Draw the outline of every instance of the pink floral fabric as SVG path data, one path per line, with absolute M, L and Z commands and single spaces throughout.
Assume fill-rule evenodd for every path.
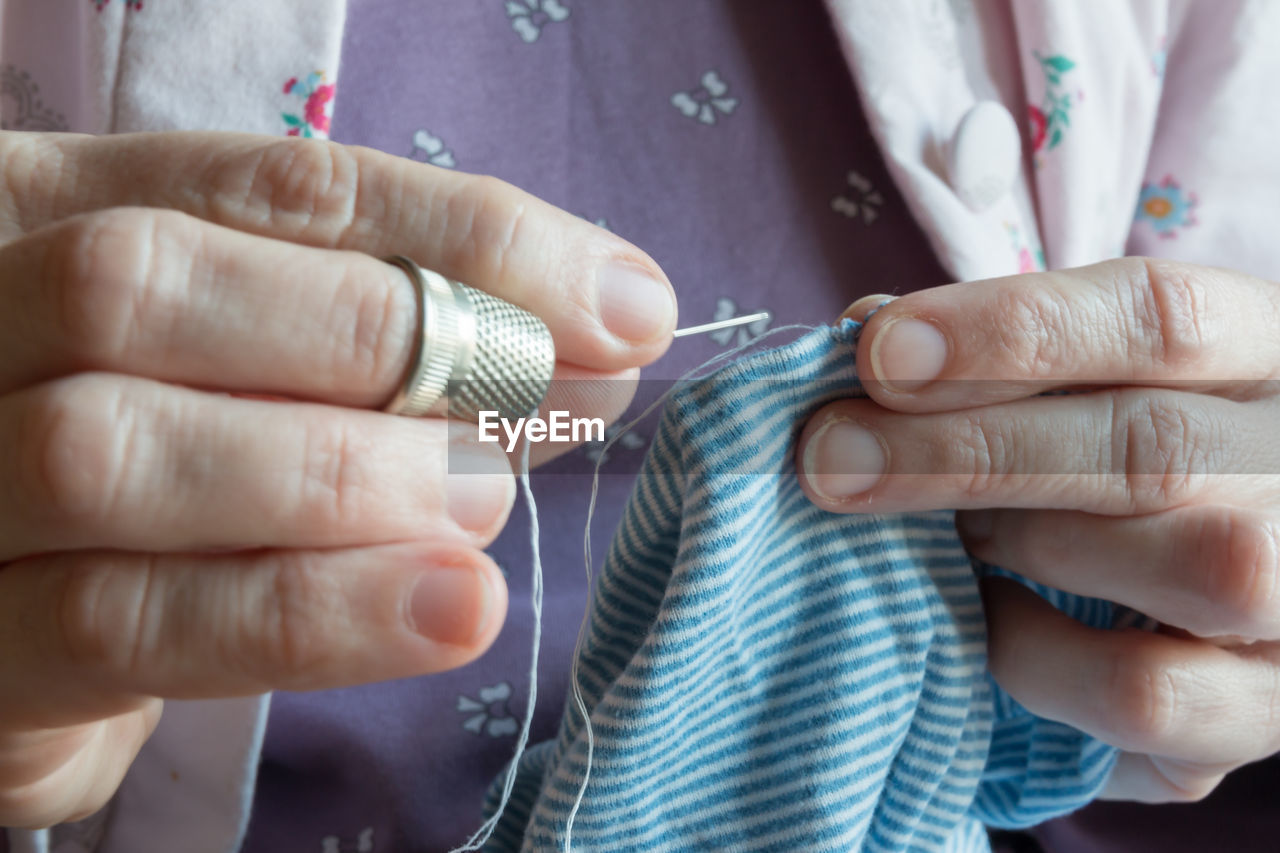
M 1105 12 L 1070 0 L 1024 0 L 999 6 L 963 0 L 826 0 L 871 124 L 898 182 L 941 260 L 958 280 L 1010 274 L 1042 266 L 1061 269 L 1128 254 L 1163 256 L 1230 267 L 1280 279 L 1280 254 L 1274 250 L 1272 189 L 1280 179 L 1280 165 L 1269 145 L 1280 119 L 1255 105 L 1270 102 L 1276 71 L 1271 42 L 1260 34 L 1280 31 L 1280 4 L 1240 0 L 1218 3 L 1139 0 L 1108 5 Z M 966 111 L 983 99 L 1002 103 L 1025 128 L 1018 177 L 1003 200 L 984 212 L 974 212 L 963 205 L 939 165 Z
M 294 136 L 327 138 L 330 128 L 332 102 L 334 97 L 336 87 L 334 83 L 325 82 L 326 74 L 322 71 L 315 71 L 303 78 L 291 77 L 284 85 L 283 90 L 285 95 L 294 95 L 304 100 L 302 115 L 286 112 L 282 114 L 283 121 L 288 126 L 287 135 Z

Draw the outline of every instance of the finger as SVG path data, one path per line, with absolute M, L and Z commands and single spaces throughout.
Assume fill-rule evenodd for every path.
M 462 546 L 409 543 L 359 549 L 150 556 L 119 552 L 90 552 L 34 558 L 12 564 L 0 573 L 0 646 L 7 651 L 0 663 L 0 703 L 7 726 L 66 726 L 134 710 L 141 696 L 188 699 L 257 694 L 274 689 L 307 690 L 353 685 L 453 669 L 475 659 L 493 642 L 506 614 L 506 590 L 500 570 L 483 552 Z
M 1155 756 L 1131 753 L 1120 753 L 1099 799 L 1158 804 L 1173 802 L 1197 802 L 1212 793 L 1230 770 L 1235 769 L 1236 765 L 1208 764 L 1170 760 Z
M 862 379 L 872 397 L 885 406 L 912 412 L 962 409 L 1022 398 L 1055 388 L 1081 385 L 1152 384 L 1220 390 L 1274 378 L 1280 359 L 1280 344 L 1273 332 L 1280 320 L 1280 286 L 1244 274 L 1156 259 L 1124 258 L 1072 270 L 1028 274 L 941 287 L 906 295 L 877 313 L 860 339 L 857 358 Z
M 865 323 L 870 315 L 898 297 L 885 294 L 870 294 L 855 301 L 840 315 L 839 320 L 849 319 L 861 323 Z
M 68 728 L 44 729 L 0 736 L 0 826 L 25 829 L 38 829 L 86 818 L 105 806 L 115 793 L 138 752 L 154 730 L 160 718 L 161 701 L 149 700 L 141 709 L 106 720 Z
M 912 414 L 894 413 L 865 398 L 840 401 L 822 408 L 806 424 L 797 450 L 803 485 L 817 504 L 833 511 L 896 511 L 998 507 L 1076 509 L 1105 514 L 1132 514 L 1155 511 L 1192 502 L 1267 502 L 1273 499 L 1276 475 L 1280 470 L 1280 446 L 1269 407 L 1159 389 L 1120 389 L 1076 395 L 1034 398 L 958 412 Z
M 84 374 L 0 398 L 0 561 L 24 554 L 84 548 L 167 551 L 231 547 L 328 547 L 435 537 L 484 546 L 501 530 L 514 498 L 514 483 L 505 458 L 495 446 L 477 444 L 468 429 L 435 419 L 412 419 L 326 406 L 236 399 L 113 374 Z M 451 464 L 466 473 L 449 474 Z
M 495 422 L 498 412 L 490 412 L 486 422 L 449 418 L 450 434 L 456 438 L 470 436 L 471 440 L 494 444 L 506 452 L 511 471 L 518 474 L 522 468 L 525 441 L 530 439 L 530 433 L 520 427 L 540 418 L 550 425 L 551 418 L 560 418 L 563 429 L 534 434 L 530 450 L 530 468 L 536 468 L 589 442 L 602 441 L 605 430 L 625 413 L 633 398 L 638 384 L 639 369 L 603 373 L 567 363 L 558 363 L 544 398 L 537 410 L 526 417 Z M 480 472 L 467 460 L 450 458 L 449 472 Z M 268 397 L 276 402 L 288 402 L 276 397 Z
M 5 199 L 20 230 L 24 233 L 80 213 L 127 205 L 172 208 L 235 229 L 312 246 L 353 250 L 377 256 L 400 253 L 442 274 L 487 291 L 532 311 L 547 322 L 562 359 L 606 371 L 646 364 L 665 352 L 677 319 L 674 291 L 654 260 L 622 239 L 498 180 L 438 168 L 372 150 L 317 140 L 286 140 L 245 134 L 180 132 L 87 137 L 75 135 L 8 135 L 2 138 L 6 173 L 23 176 L 24 192 Z
M 238 232 L 168 210 L 130 208 L 76 216 L 40 230 L 0 250 L 0 322 L 11 327 L 0 338 L 0 393 L 85 369 L 118 372 L 222 390 L 277 394 L 360 407 L 382 406 L 395 394 L 412 356 L 417 330 L 417 308 L 412 285 L 400 269 L 368 255 L 312 248 Z
M 980 559 L 1066 592 L 1114 601 L 1198 636 L 1237 639 L 1280 640 L 1280 525 L 1268 514 L 1222 506 L 1184 508 L 1129 518 L 1107 518 L 1085 513 L 1007 509 L 957 513 L 957 524 L 967 549 Z
M 1280 668 L 1274 648 L 1246 656 L 1205 643 L 1135 630 L 1107 631 L 1090 628 L 1072 620 L 1017 582 L 997 577 L 982 580 L 982 590 L 988 625 L 989 667 L 998 683 L 1033 714 L 1071 725 L 1123 750 L 1200 763 L 1245 763 L 1273 753 L 1279 745 L 1275 721 L 1280 710 L 1275 704 L 1280 692 Z
M 0 250 L 0 316 L 18 325 L 0 336 L 0 393 L 78 371 L 104 370 L 220 390 L 283 396 L 357 407 L 380 407 L 390 400 L 404 378 L 419 330 L 413 287 L 401 269 L 365 254 L 317 249 L 238 232 L 171 211 L 138 208 L 113 210 L 66 219 Z M 562 364 L 557 376 L 612 378 L 618 376 Z M 616 407 L 615 394 L 601 400 L 609 411 Z

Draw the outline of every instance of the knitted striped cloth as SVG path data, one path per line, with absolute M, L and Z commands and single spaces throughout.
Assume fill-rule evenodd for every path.
M 853 357 L 858 325 L 847 321 L 839 328 L 823 328 L 680 387 L 672 396 L 596 585 L 579 668 L 595 739 L 589 784 L 572 829 L 572 850 L 980 851 L 989 849 L 983 826 L 1022 827 L 1074 810 L 1096 796 L 1115 761 L 1115 750 L 1071 728 L 1030 715 L 996 686 L 985 669 L 985 628 L 973 565 L 959 542 L 951 512 L 867 516 L 829 514 L 810 504 L 798 486 L 793 459 L 797 435 L 808 416 L 829 401 L 859 393 Z M 586 738 L 579 716 L 569 700 L 557 740 L 535 746 L 522 758 L 512 800 L 486 850 L 562 851 L 567 818 L 585 770 Z M 1058 607 L 1091 626 L 1110 626 L 1114 608 L 1105 603 L 1039 588 Z M 501 779 L 486 804 L 493 809 Z

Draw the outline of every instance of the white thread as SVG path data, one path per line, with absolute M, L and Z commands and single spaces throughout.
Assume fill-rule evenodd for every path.
M 791 324 L 770 330 L 737 347 L 718 354 L 683 374 L 638 416 L 617 430 L 612 438 L 608 439 L 602 447 L 594 467 L 592 485 L 584 532 L 584 553 L 586 573 L 587 603 L 581 622 L 570 669 L 571 688 L 576 708 L 582 719 L 587 743 L 585 769 L 577 794 L 567 817 L 564 838 L 563 853 L 571 853 L 571 837 L 573 824 L 584 797 L 589 782 L 594 746 L 593 731 L 580 684 L 578 663 L 583 651 L 589 620 L 593 574 L 591 542 L 591 525 L 596 509 L 601 466 L 610 447 L 620 438 L 647 417 L 679 388 L 680 383 L 693 378 L 696 374 L 740 353 L 777 334 L 789 331 L 813 331 L 821 327 L 801 324 Z
M 589 618 L 593 573 L 590 531 L 597 503 L 600 469 L 609 448 L 623 435 L 646 418 L 678 389 L 679 383 L 780 333 L 799 330 L 813 331 L 820 327 L 800 324 L 792 324 L 773 329 L 737 347 L 718 354 L 683 374 L 638 416 L 626 424 L 604 443 L 595 465 L 584 534 L 587 598 L 571 665 L 570 680 L 575 705 L 582 719 L 587 740 L 586 768 L 576 797 L 567 818 L 563 851 L 570 853 L 572 827 L 589 782 L 594 746 L 594 737 L 579 678 L 578 663 L 585 641 Z M 479 851 L 492 835 L 503 815 L 510 799 L 521 759 L 526 749 L 536 702 L 539 651 L 542 627 L 543 583 L 538 513 L 530 481 L 530 442 L 526 439 L 522 446 L 520 480 L 529 514 L 532 560 L 532 602 L 533 632 L 528 695 L 526 710 L 513 757 L 509 765 L 500 800 L 493 814 L 462 845 L 449 852 Z
M 532 603 L 533 633 L 527 704 L 524 718 L 513 757 L 509 765 L 500 800 L 493 814 L 459 847 L 453 849 L 450 853 L 462 853 L 466 851 L 478 851 L 489 839 L 503 815 L 510 799 L 520 762 L 526 748 L 535 708 L 538 679 L 538 662 L 542 625 L 543 589 L 543 575 L 540 548 L 540 530 L 537 508 L 530 481 L 530 443 L 526 438 L 523 444 L 521 459 L 520 480 L 529 515 L 532 559 Z

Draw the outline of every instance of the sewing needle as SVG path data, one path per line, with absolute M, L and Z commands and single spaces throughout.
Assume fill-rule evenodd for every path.
M 678 329 L 673 332 L 673 337 L 679 337 L 707 332 L 770 319 L 772 314 L 765 311 L 749 315 L 717 321 L 700 325 Z

